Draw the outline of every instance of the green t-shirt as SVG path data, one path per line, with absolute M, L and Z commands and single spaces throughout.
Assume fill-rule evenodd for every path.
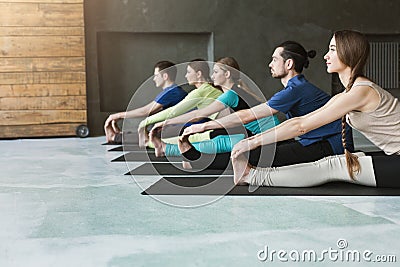
M 139 125 L 139 129 L 148 126 L 146 125 L 154 124 L 161 121 L 172 118 L 176 117 L 194 109 L 200 109 L 206 107 L 222 94 L 222 91 L 214 87 L 208 83 L 203 83 L 200 87 L 195 89 L 188 94 L 184 99 L 174 106 L 152 115 L 143 120 Z M 217 115 L 217 113 L 209 116 L 209 118 L 214 119 Z

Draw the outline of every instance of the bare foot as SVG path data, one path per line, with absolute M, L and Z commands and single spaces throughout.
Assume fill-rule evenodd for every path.
M 191 162 L 186 161 L 182 161 L 182 167 L 185 169 L 192 169 L 192 167 L 190 163 Z
M 139 147 L 143 148 L 147 146 L 149 138 L 149 137 L 145 129 L 144 128 L 140 128 L 138 131 L 139 145 Z
M 186 152 L 192 148 L 192 146 L 190 142 L 189 141 L 189 135 L 184 135 L 186 136 L 181 136 L 178 140 L 178 145 L 179 149 L 182 154 Z
M 107 125 L 109 126 L 104 127 L 104 129 L 106 136 L 106 141 L 109 142 L 113 142 L 116 134 L 113 129 L 111 124 Z
M 181 136 L 178 140 L 178 146 L 181 153 L 182 154 L 186 152 L 192 148 L 192 146 L 190 142 L 189 141 L 189 135 L 183 135 L 185 136 Z M 182 161 L 182 165 L 184 169 L 192 169 L 190 162 L 186 161 Z
M 164 157 L 165 155 L 165 148 L 166 144 L 163 142 L 162 142 L 161 138 L 158 137 L 157 134 L 150 133 L 150 140 L 153 144 L 155 148 L 155 153 L 156 157 Z
M 247 160 L 244 155 L 241 155 L 236 158 L 232 158 L 232 162 L 234 173 L 234 183 L 237 185 L 244 185 L 249 184 L 248 180 L 248 176 L 251 168 L 249 165 Z

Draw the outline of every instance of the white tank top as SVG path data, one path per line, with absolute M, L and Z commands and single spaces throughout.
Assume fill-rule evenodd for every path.
M 377 92 L 380 98 L 379 104 L 375 110 L 368 112 L 351 111 L 347 114 L 346 119 L 348 124 L 359 131 L 373 143 L 387 154 L 390 155 L 395 154 L 400 155 L 400 104 L 397 98 L 396 98 L 388 92 L 377 85 L 369 81 L 362 81 L 354 84 L 353 87 L 362 85 L 371 87 Z

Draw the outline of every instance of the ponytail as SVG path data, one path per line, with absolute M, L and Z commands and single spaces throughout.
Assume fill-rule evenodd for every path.
M 233 82 L 237 84 L 239 88 L 243 89 L 244 91 L 253 97 L 258 101 L 261 103 L 264 102 L 261 98 L 254 93 L 249 87 L 241 78 L 240 69 L 239 65 L 236 60 L 232 57 L 226 57 L 218 59 L 216 63 L 221 64 L 222 64 L 221 68 L 225 71 L 230 71 Z
M 359 161 L 357 156 L 350 152 L 347 147 L 346 132 L 346 124 L 347 126 L 346 119 L 346 114 L 342 117 L 341 121 L 342 127 L 341 135 L 342 133 L 342 142 L 344 150 L 344 152 L 346 160 L 346 164 L 348 172 L 352 180 L 355 180 L 354 174 L 357 173 L 357 174 L 360 172 L 361 168 Z M 350 91 L 350 90 L 354 83 L 357 76 L 352 76 L 354 77 L 351 77 L 350 81 L 347 87 L 346 88 L 346 92 Z
M 260 103 L 265 102 L 260 98 L 262 97 L 260 97 L 254 93 L 242 79 L 240 79 L 237 81 L 238 87 L 242 89 L 256 100 L 260 102 Z
M 348 30 L 342 30 L 334 33 L 339 60 L 351 68 L 351 76 L 345 90 L 346 93 L 350 91 L 358 77 L 365 77 L 363 73 L 369 54 L 369 43 L 366 37 L 360 32 Z M 357 156 L 353 155 L 347 148 L 346 141 L 346 113 L 342 118 L 342 141 L 346 158 L 347 169 L 351 178 L 355 180 L 354 174 L 361 172 L 361 167 Z
M 277 46 L 283 48 L 282 52 L 280 54 L 285 61 L 291 58 L 294 62 L 294 68 L 296 72 L 301 73 L 303 70 L 303 68 L 308 68 L 309 64 L 309 58 L 313 58 L 317 55 L 315 50 L 306 51 L 304 47 L 299 43 L 294 41 L 286 41 Z

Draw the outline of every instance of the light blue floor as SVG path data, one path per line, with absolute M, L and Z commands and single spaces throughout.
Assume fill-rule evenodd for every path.
M 0 141 L 1 158 L 0 163 L 0 266 L 205 266 L 399 266 L 400 258 L 400 197 L 224 197 L 218 200 L 207 198 L 196 198 L 196 201 L 213 203 L 195 208 L 182 208 L 165 204 L 154 198 L 140 194 L 141 190 L 132 177 L 122 175 L 129 170 L 126 163 L 109 162 L 122 153 L 106 151 L 112 147 L 100 145 L 105 141 L 102 137 L 82 139 L 71 138 Z M 362 258 L 360 263 L 331 260 L 327 254 L 322 262 L 295 262 L 289 258 L 289 251 L 313 250 L 319 255 L 330 248 L 342 252 L 350 250 L 361 252 L 371 250 L 373 259 L 376 255 L 397 256 L 397 263 L 366 263 Z M 257 254 L 266 247 L 271 251 L 285 250 L 287 262 L 283 262 L 274 255 L 273 262 L 269 257 L 265 262 L 259 261 Z M 140 185 L 145 187 L 156 181 L 159 177 L 135 177 Z M 181 203 L 191 203 L 190 196 L 172 199 Z M 348 244 L 346 248 L 338 249 L 337 241 L 344 238 Z

